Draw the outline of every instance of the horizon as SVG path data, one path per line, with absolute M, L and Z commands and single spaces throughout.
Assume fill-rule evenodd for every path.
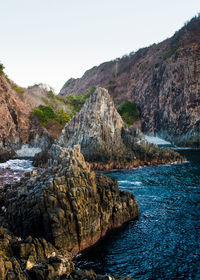
M 23 87 L 27 87 L 37 83 L 41 83 L 46 84 L 54 88 L 55 92 L 58 93 L 66 81 L 70 78 L 80 78 L 87 70 L 104 62 L 112 60 L 156 43 L 156 44 L 172 36 L 177 31 L 184 26 L 185 23 L 198 14 L 199 3 L 197 0 L 185 1 L 178 0 L 174 1 L 171 0 L 166 3 L 161 3 L 157 0 L 154 0 L 149 3 L 144 0 L 138 3 L 136 1 L 126 0 L 127 5 L 123 4 L 119 1 L 110 0 L 108 4 L 105 0 L 100 3 L 89 0 L 82 2 L 79 0 L 73 2 L 62 0 L 58 0 L 56 3 L 52 0 L 49 1 L 45 0 L 41 3 L 37 0 L 28 3 L 24 0 L 20 0 L 15 3 L 11 0 L 2 3 L 2 19 L 3 25 L 0 62 L 5 66 L 5 72 L 14 82 Z

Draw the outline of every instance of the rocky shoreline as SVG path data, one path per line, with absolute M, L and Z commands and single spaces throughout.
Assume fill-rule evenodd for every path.
M 109 178 L 101 174 L 97 175 L 91 171 L 88 163 L 86 163 L 80 151 L 80 147 L 75 145 L 74 150 L 68 150 L 57 145 L 53 145 L 51 152 L 51 157 L 48 170 L 40 170 L 35 169 L 30 173 L 26 173 L 24 178 L 20 182 L 13 185 L 7 185 L 1 190 L 0 203 L 0 220 L 1 224 L 0 233 L 0 276 L 1 280 L 8 279 L 101 279 L 95 273 L 81 272 L 74 271 L 74 266 L 72 260 L 73 255 L 94 244 L 100 239 L 109 231 L 120 226 L 127 221 L 137 218 L 139 214 L 138 206 L 133 194 L 119 190 L 117 180 Z M 109 279 L 105 275 L 103 279 Z

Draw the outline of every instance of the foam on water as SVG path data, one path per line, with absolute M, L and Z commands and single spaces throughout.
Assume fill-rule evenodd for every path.
M 14 160 L 8 160 L 8 161 L 4 163 L 0 163 L 0 169 L 7 169 L 19 171 L 31 171 L 33 168 L 32 161 L 28 160 L 16 159 L 12 159 Z
M 147 142 L 159 145 L 171 145 L 171 143 L 162 139 L 158 137 L 151 136 L 145 135 L 145 138 Z
M 14 160 L 10 160 L 4 163 L 0 163 L 0 188 L 1 188 L 6 184 L 11 184 L 15 182 L 17 182 L 23 177 L 24 173 L 24 172 L 28 172 L 32 171 L 33 167 L 32 162 L 31 160 L 19 159 L 12 159 Z
M 41 148 L 37 147 L 31 147 L 27 144 L 26 144 L 21 147 L 22 148 L 16 151 L 17 156 L 22 158 L 23 157 L 34 157 L 34 155 L 40 152 L 41 152 Z
M 120 181 L 119 179 L 118 183 L 121 184 L 125 184 L 123 183 L 127 184 L 136 185 L 140 185 L 143 183 L 138 181 L 133 182 L 128 180 L 122 180 Z

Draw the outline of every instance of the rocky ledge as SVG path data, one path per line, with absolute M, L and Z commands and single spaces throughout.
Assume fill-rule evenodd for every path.
M 81 109 L 65 126 L 58 140 L 59 145 L 66 147 L 72 147 L 77 144 L 81 146 L 81 151 L 86 159 L 90 164 L 93 169 L 100 170 L 131 168 L 143 165 L 152 165 L 176 162 L 181 162 L 185 160 L 181 155 L 171 150 L 163 149 L 159 148 L 157 145 L 149 144 L 144 140 L 144 136 L 139 129 L 131 130 L 126 125 L 117 111 L 115 107 L 112 99 L 106 89 L 98 87 Z
M 3 226 L 0 233 L 0 279 L 61 279 L 61 277 L 69 277 L 69 279 L 101 279 L 97 275 L 84 272 L 77 273 L 75 270 L 72 274 L 73 266 L 71 259 L 72 255 L 94 244 L 109 231 L 138 216 L 139 212 L 137 203 L 133 194 L 119 190 L 117 180 L 102 175 L 95 175 L 95 173 L 90 171 L 90 165 L 86 163 L 83 156 L 80 152 L 80 147 L 75 145 L 74 150 L 68 150 L 57 145 L 53 145 L 51 149 L 51 158 L 49 161 L 49 168 L 45 170 L 41 170 L 34 169 L 32 173 L 27 173 L 20 183 L 8 186 L 1 190 L 0 208 L 1 210 L 0 221 Z

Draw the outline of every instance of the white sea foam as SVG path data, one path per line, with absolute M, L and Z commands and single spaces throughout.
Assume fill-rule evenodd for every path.
M 133 184 L 137 185 L 141 185 L 142 183 L 143 182 L 135 181 L 137 182 L 133 182 Z
M 30 147 L 28 146 L 30 145 L 26 144 L 22 146 L 21 149 L 17 150 L 16 153 L 18 156 L 19 157 L 34 157 L 35 154 L 41 152 L 41 148 L 37 147 Z
M 162 139 L 158 137 L 151 136 L 145 135 L 145 138 L 147 142 L 159 145 L 171 145 L 171 143 Z
M 132 183 L 130 181 L 126 180 L 122 180 L 117 182 L 121 183 Z
M 133 185 L 140 185 L 143 183 L 138 181 L 134 182 L 126 180 L 121 180 L 117 182 L 120 183 L 118 184 L 123 183 L 121 184 L 126 183 Z
M 4 163 L 0 163 L 0 168 L 4 169 L 8 169 L 18 171 L 31 171 L 33 168 L 32 161 L 28 160 L 16 159 L 12 160 L 8 160 L 8 161 Z
M 184 147 L 178 147 L 176 146 L 172 148 L 175 150 L 198 150 L 196 151 L 200 150 L 200 148 Z

